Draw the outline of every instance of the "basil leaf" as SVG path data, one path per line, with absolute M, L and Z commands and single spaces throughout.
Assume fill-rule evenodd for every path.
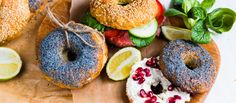
M 130 36 L 130 40 L 135 44 L 135 46 L 139 48 L 147 46 L 151 44 L 154 39 L 155 39 L 156 35 L 151 36 L 153 37 L 145 38 L 140 38 L 130 35 L 128 36 Z
M 175 5 L 182 5 L 183 1 L 184 0 L 172 0 L 172 3 Z
M 87 12 L 83 15 L 81 20 L 80 23 L 87 25 L 93 28 L 98 30 L 99 31 L 104 32 L 104 31 L 106 27 L 98 22 L 94 17 L 93 18 L 89 11 Z
M 232 27 L 234 23 L 236 18 L 236 14 L 233 10 L 226 8 L 220 8 L 213 10 L 208 16 L 208 24 L 209 28 L 218 33 L 226 32 L 229 31 Z
M 200 5 L 200 3 L 196 0 L 183 0 L 182 8 L 185 13 L 188 13 L 192 7 L 196 7 Z
M 197 19 L 205 19 L 207 16 L 207 14 L 205 9 L 201 7 L 194 7 L 189 11 L 188 15 L 190 18 Z
M 208 10 L 214 5 L 215 1 L 216 0 L 203 0 L 201 3 L 201 7 L 202 7 L 207 10 Z
M 173 7 L 178 10 L 182 11 L 182 8 L 183 0 L 172 0 Z
M 199 20 L 194 26 L 192 29 L 192 35 L 191 36 L 193 41 L 198 43 L 205 44 L 209 43 L 211 40 L 211 35 L 210 37 L 211 34 L 208 30 L 204 23 L 204 20 Z
M 185 25 L 188 29 L 192 29 L 192 28 L 195 24 L 195 23 L 198 21 L 191 18 L 183 18 L 184 23 Z
M 176 16 L 187 17 L 187 15 L 180 11 L 172 8 L 171 8 L 167 10 L 166 10 L 164 14 L 164 16 Z

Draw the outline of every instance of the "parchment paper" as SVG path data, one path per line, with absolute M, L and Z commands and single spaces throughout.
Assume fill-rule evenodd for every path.
M 36 55 L 35 39 L 39 28 L 44 17 L 45 12 L 43 12 L 38 14 L 38 16 L 33 16 L 32 19 L 27 26 L 22 32 L 22 36 L 6 45 L 5 46 L 15 49 L 20 55 L 23 61 L 23 66 L 20 74 L 15 78 L 9 81 L 5 82 L 0 82 L 0 103 L 73 103 L 128 103 L 128 99 L 125 92 L 126 86 L 125 87 L 126 80 L 116 82 L 109 79 L 106 74 L 105 69 L 103 69 L 100 76 L 96 79 L 90 83 L 81 88 L 76 90 L 72 90 L 64 89 L 57 87 L 45 80 L 41 71 L 40 71 Z M 163 47 L 168 41 L 162 37 L 155 39 L 153 43 L 149 46 L 144 48 L 140 48 L 143 58 L 146 57 L 156 56 L 159 55 Z M 72 7 L 70 10 L 70 19 L 78 22 L 80 17 L 87 8 L 90 0 L 72 0 Z M 53 29 L 56 26 L 48 21 L 45 22 L 41 24 L 45 26 L 44 32 L 46 33 Z M 120 48 L 115 47 L 112 45 L 108 44 L 109 52 L 109 58 Z M 65 13 L 60 13 L 59 17 L 68 17 L 66 8 L 59 5 L 57 8 L 64 9 Z M 53 5 L 59 4 L 65 2 L 70 2 L 70 0 L 54 0 L 52 4 Z M 199 95 L 194 103 L 202 102 L 203 98 Z M 214 42 L 213 45 L 213 51 L 218 51 Z
M 11 48 L 17 51 L 21 57 L 21 58 L 23 62 L 23 66 L 19 75 L 13 79 L 5 82 L 0 82 L 0 103 L 72 103 L 72 96 L 70 90 L 64 89 L 62 89 L 52 84 L 45 80 L 39 68 L 35 50 L 35 39 L 37 32 L 45 13 L 44 12 L 40 12 L 36 14 L 32 14 L 32 18 L 28 24 L 21 33 L 22 33 L 22 36 L 15 40 L 3 46 L 5 46 Z M 58 0 L 54 0 L 54 2 L 60 1 Z M 51 3 L 52 6 L 55 3 Z

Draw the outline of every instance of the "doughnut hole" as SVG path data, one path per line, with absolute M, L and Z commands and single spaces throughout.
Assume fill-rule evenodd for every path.
M 75 61 L 78 55 L 76 53 L 73 49 L 65 49 L 64 51 L 63 49 L 62 56 L 63 54 L 63 59 L 66 61 Z
M 184 53 L 181 54 L 181 57 L 184 63 L 187 68 L 193 70 L 200 66 L 201 64 L 199 57 L 195 52 L 191 51 Z

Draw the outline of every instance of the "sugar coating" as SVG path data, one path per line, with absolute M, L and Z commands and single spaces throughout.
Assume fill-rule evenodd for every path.
M 93 48 L 87 45 L 80 39 L 74 34 L 72 32 L 68 32 L 68 34 L 69 42 L 71 46 L 71 50 L 76 53 L 77 57 L 74 61 L 69 61 L 63 58 L 62 54 L 63 52 L 66 48 L 66 41 L 65 37 L 64 32 L 62 29 L 58 28 L 53 31 L 45 38 L 43 40 L 40 45 L 39 52 L 39 57 L 41 66 L 41 70 L 48 76 L 52 78 L 53 78 L 53 82 L 61 83 L 67 85 L 75 87 L 80 87 L 80 86 L 79 82 L 89 78 L 92 75 L 88 72 L 95 71 L 97 70 L 96 66 L 98 62 L 98 57 L 97 53 L 99 52 L 99 49 L 95 48 Z M 91 35 L 85 34 L 87 33 L 83 33 L 81 34 L 80 34 L 88 43 L 95 44 L 95 43 L 92 39 Z

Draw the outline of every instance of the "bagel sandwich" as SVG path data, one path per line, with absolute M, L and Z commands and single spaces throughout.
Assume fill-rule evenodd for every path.
M 150 45 L 157 35 L 158 37 L 160 32 L 160 27 L 165 19 L 163 15 L 164 11 L 164 9 L 161 3 L 157 0 L 91 0 L 89 10 L 81 17 L 80 22 L 81 23 L 89 26 L 100 31 L 105 35 L 106 39 L 109 43 L 114 45 L 118 47 L 125 47 L 129 46 L 144 47 Z

